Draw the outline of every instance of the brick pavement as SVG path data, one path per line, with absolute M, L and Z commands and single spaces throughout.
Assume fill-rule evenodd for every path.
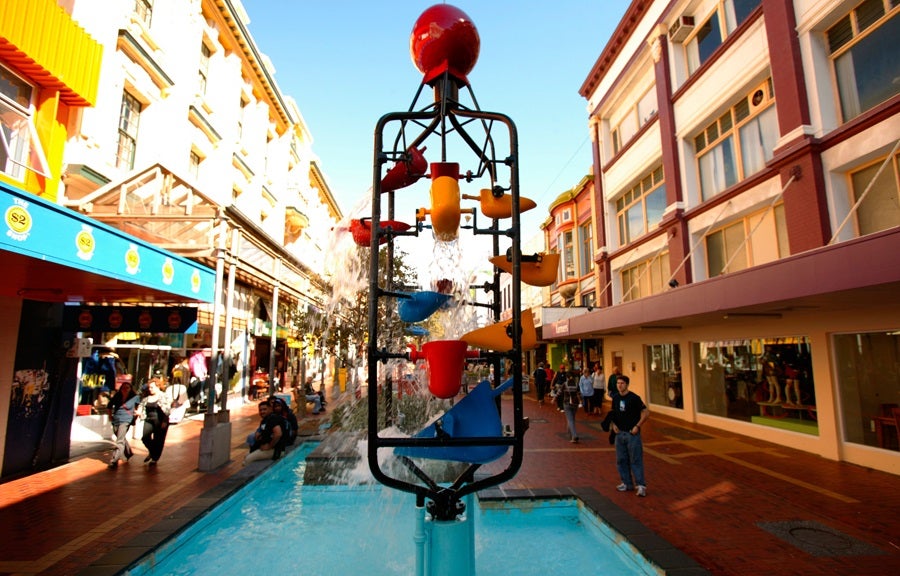
M 596 416 L 577 415 L 581 443 L 574 445 L 567 442 L 563 414 L 526 398 L 525 411 L 531 422 L 526 438 L 524 463 L 517 476 L 500 488 L 538 490 L 589 486 L 692 558 L 713 575 L 771 574 L 879 575 L 900 573 L 900 482 L 896 476 L 833 461 L 750 438 L 653 414 L 643 430 L 649 496 L 643 499 L 613 490 L 618 481 L 613 452 Z M 145 452 L 138 439 L 133 461 L 112 472 L 105 467 L 109 452 L 92 452 L 58 468 L 0 484 L 0 574 L 112 574 L 116 570 L 102 559 L 115 559 L 126 564 L 137 554 L 134 541 L 153 544 L 185 525 L 197 514 L 247 480 L 240 461 L 245 451 L 241 441 L 256 426 L 256 406 L 252 404 L 233 410 L 232 462 L 212 474 L 196 472 L 201 421 L 187 421 L 172 427 L 162 459 L 155 468 L 140 464 Z M 325 418 L 308 416 L 302 426 L 306 434 L 314 434 Z

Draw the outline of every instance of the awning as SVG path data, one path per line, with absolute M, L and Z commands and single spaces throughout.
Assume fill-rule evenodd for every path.
M 4 272 L 4 282 L 0 283 L 0 295 L 45 301 L 74 302 L 213 302 L 215 274 L 212 269 L 154 246 L 95 220 L 4 183 L 0 182 L 0 208 L 6 229 L 0 238 L 0 266 Z

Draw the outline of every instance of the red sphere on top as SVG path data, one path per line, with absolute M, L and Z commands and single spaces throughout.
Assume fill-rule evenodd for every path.
M 476 28 L 469 17 L 462 10 L 447 4 L 439 4 L 426 9 L 415 23 L 410 40 L 410 52 L 415 65 L 425 76 L 423 82 L 429 83 L 445 71 L 449 71 L 452 76 L 464 83 L 468 83 L 466 76 L 473 68 L 478 58 L 480 47 L 480 39 Z

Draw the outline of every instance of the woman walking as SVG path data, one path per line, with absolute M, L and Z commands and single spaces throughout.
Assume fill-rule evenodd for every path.
M 564 382 L 562 391 L 564 411 L 571 443 L 578 443 L 579 441 L 575 425 L 575 419 L 579 404 L 580 396 L 578 383 L 575 374 L 569 374 Z
M 135 410 L 141 398 L 134 393 L 129 382 L 124 382 L 113 396 L 108 406 L 116 442 L 113 454 L 108 466 L 111 469 L 117 469 L 120 460 L 128 461 L 133 455 L 133 451 L 127 439 L 127 434 L 135 418 Z
M 142 441 L 150 453 L 145 459 L 145 463 L 154 464 L 160 459 L 163 449 L 168 428 L 170 407 L 168 396 L 162 393 L 156 380 L 151 380 L 148 384 L 148 395 L 142 400 L 138 412 L 142 415 L 144 422 Z

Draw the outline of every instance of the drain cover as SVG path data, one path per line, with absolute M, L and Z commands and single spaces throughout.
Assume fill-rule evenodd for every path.
M 858 540 L 828 526 L 815 521 L 784 521 L 776 522 L 757 523 L 758 526 L 790 544 L 816 557 L 875 555 L 885 554 L 882 550 L 865 542 Z

